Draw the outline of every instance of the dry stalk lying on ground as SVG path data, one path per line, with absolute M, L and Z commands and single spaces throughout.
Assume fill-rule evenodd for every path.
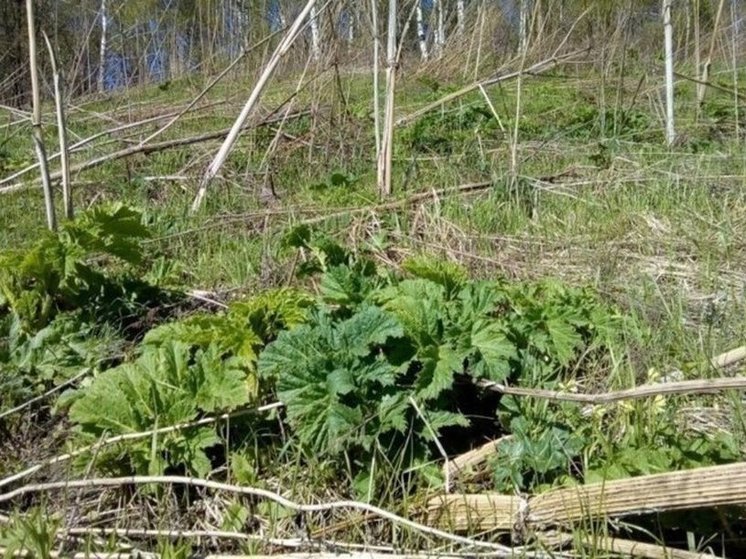
M 450 494 L 432 498 L 429 503 L 429 523 L 460 532 L 475 530 L 513 531 L 518 526 L 521 532 L 527 532 L 571 524 L 590 518 L 620 517 L 627 515 L 746 504 L 746 462 L 732 464 L 603 482 L 553 490 L 526 498 L 512 495 L 490 494 Z

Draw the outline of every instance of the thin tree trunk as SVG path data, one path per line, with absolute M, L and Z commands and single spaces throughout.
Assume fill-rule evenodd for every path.
M 380 40 L 377 11 L 377 0 L 371 0 L 371 19 L 373 42 L 373 96 L 374 128 L 376 148 L 376 161 L 380 159 L 381 141 L 380 106 L 379 81 Z
M 318 24 L 317 11 L 315 5 L 311 8 L 310 17 L 310 24 L 312 44 L 312 54 L 314 61 L 318 62 L 321 57 L 320 37 Z
M 731 45 L 732 49 L 731 56 L 733 78 L 734 98 L 735 135 L 736 143 L 740 143 L 740 121 L 739 98 L 738 55 L 737 51 L 739 42 L 739 22 L 737 10 L 737 0 L 731 0 L 730 5 L 732 30 Z
M 435 45 L 436 55 L 438 58 L 442 57 L 444 51 L 445 41 L 444 15 L 443 6 L 443 0 L 432 0 L 434 9 L 436 10 L 437 22 L 435 37 Z
M 386 94 L 385 117 L 382 144 L 378 162 L 378 184 L 379 192 L 382 197 L 390 196 L 392 192 L 391 178 L 392 174 L 392 149 L 394 130 L 394 103 L 397 54 L 396 50 L 397 28 L 396 0 L 389 0 L 387 51 Z
M 703 66 L 700 78 L 700 82 L 708 82 L 712 60 L 716 46 L 717 35 L 719 28 L 725 0 L 720 0 L 718 6 L 717 12 L 713 28 L 711 33 L 711 37 L 708 54 Z M 707 87 L 702 83 L 701 83 L 698 89 L 698 95 L 697 104 L 699 108 L 704 101 Z
M 694 4 L 693 14 L 694 22 L 694 55 L 696 74 L 699 75 L 701 68 L 701 47 L 700 24 L 700 0 L 693 0 Z M 699 99 L 701 85 L 697 83 L 696 90 L 696 97 L 695 101 Z M 699 105 L 697 101 L 695 104 L 695 118 L 698 119 L 699 115 Z
M 101 32 L 99 52 L 99 69 L 97 87 L 98 92 L 103 94 L 105 86 L 106 53 L 107 51 L 107 34 L 108 18 L 106 4 L 106 0 L 101 0 L 100 8 Z
M 457 0 L 456 6 L 457 14 L 457 31 L 459 35 L 463 35 L 465 31 L 465 4 L 464 0 Z
M 527 49 L 528 43 L 529 21 L 529 0 L 520 0 L 519 17 L 519 52 L 523 55 Z
M 422 0 L 418 0 L 416 10 L 416 28 L 421 58 L 424 62 L 428 60 L 428 51 L 425 30 L 422 6 Z
M 55 103 L 61 164 L 61 177 L 63 197 L 63 206 L 66 219 L 72 220 L 74 216 L 70 178 L 69 150 L 68 143 L 66 121 L 64 109 L 64 95 L 61 76 L 58 68 L 56 56 L 51 44 L 46 34 L 43 34 L 50 58 L 53 72 L 53 79 L 55 95 Z
M 672 16 L 671 12 L 672 8 L 672 0 L 663 0 L 663 15 L 664 29 L 665 47 L 666 113 L 666 139 L 668 146 L 672 146 L 675 140 L 674 115 L 674 85 L 673 36 Z
M 43 138 L 41 104 L 39 81 L 37 63 L 37 58 L 33 0 L 26 0 L 27 21 L 29 44 L 29 69 L 31 78 L 33 111 L 32 112 L 32 134 L 35 149 L 40 168 L 47 220 L 47 224 L 50 230 L 56 230 L 57 226 L 54 204 L 53 193 L 50 181 Z
M 218 152 L 203 176 L 199 189 L 192 206 L 192 211 L 197 211 L 200 207 L 205 196 L 210 183 L 219 171 L 236 142 L 244 124 L 252 112 L 266 86 L 280 61 L 290 48 L 298 36 L 304 20 L 315 6 L 315 0 L 309 0 L 281 41 L 263 71 L 254 89 Z

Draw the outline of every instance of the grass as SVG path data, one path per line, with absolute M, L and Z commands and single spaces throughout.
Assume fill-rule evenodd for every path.
M 78 209 L 108 201 L 123 201 L 143 209 L 156 234 L 147 251 L 168 284 L 214 292 L 219 299 L 293 282 L 297 254 L 282 241 L 290 226 L 312 219 L 315 227 L 355 249 L 372 251 L 377 259 L 395 268 L 408 255 L 424 253 L 463 263 L 474 277 L 559 278 L 572 285 L 591 285 L 625 316 L 625 363 L 597 371 L 596 385 L 625 387 L 647 379 L 651 371 L 682 370 L 686 379 L 712 375 L 709 358 L 741 344 L 746 337 L 744 294 L 746 284 L 746 164 L 741 139 L 734 136 L 732 98 L 713 91 L 701 119 L 693 120 L 691 84 L 680 86 L 682 142 L 671 150 L 664 148 L 655 84 L 629 78 L 619 88 L 622 103 L 602 108 L 598 95 L 599 79 L 591 71 L 577 76 L 558 73 L 525 81 L 519 135 L 517 181 L 509 175 L 510 138 L 515 99 L 514 83 L 488 91 L 501 122 L 497 122 L 478 93 L 462 98 L 398 132 L 393 175 L 397 198 L 480 180 L 493 180 L 493 188 L 464 196 L 435 197 L 404 211 L 378 211 L 368 75 L 341 75 L 347 112 L 337 110 L 343 103 L 329 75 L 322 76 L 293 100 L 293 108 L 315 107 L 314 114 L 284 124 L 283 137 L 265 161 L 276 128 L 245 132 L 219 179 L 210 188 L 205 209 L 195 216 L 187 212 L 202 170 L 218 146 L 212 143 L 111 162 L 75 177 L 75 204 Z M 112 125 L 97 114 L 107 114 L 124 123 L 182 107 L 204 84 L 174 81 L 166 91 L 152 86 L 81 103 L 68 119 L 73 138 L 83 138 Z M 30 247 L 43 231 L 42 195 L 36 187 L 1 197 L 0 208 L 0 248 Z M 208 98 L 223 103 L 182 120 L 160 139 L 177 138 L 230 126 L 248 88 L 234 81 L 219 86 Z M 276 487 L 293 487 L 296 498 L 309 500 L 349 492 L 352 478 L 334 486 L 304 472 L 289 442 L 272 470 Z M 21 124 L 0 131 L 0 169 L 7 173 L 32 161 L 29 135 Z M 461 83 L 434 84 L 414 76 L 401 81 L 397 105 L 403 114 L 430 102 Z M 156 127 L 116 138 L 110 146 L 94 145 L 74 158 L 78 162 L 139 139 Z M 269 111 L 297 87 L 292 78 L 277 82 L 264 99 Z M 642 439 L 651 410 L 640 406 L 620 420 L 619 431 L 640 425 Z M 734 397 L 680 402 L 704 408 L 723 404 L 738 418 L 742 416 L 741 401 Z M 259 194 L 270 175 L 278 198 L 262 202 Z M 281 515 L 274 520 L 282 531 L 292 532 L 293 519 Z M 370 211 L 336 216 L 344 208 L 370 206 Z M 181 556 L 178 542 L 162 546 L 175 556 Z M 383 493 L 393 497 L 408 493 L 393 486 Z M 54 146 L 55 131 L 51 125 L 45 130 L 49 143 Z M 606 525 L 591 525 L 582 532 L 605 531 Z M 183 174 L 187 179 L 157 178 Z

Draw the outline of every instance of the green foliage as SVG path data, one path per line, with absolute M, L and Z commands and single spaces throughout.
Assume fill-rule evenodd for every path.
M 336 321 L 326 312 L 318 312 L 312 318 L 311 323 L 281 334 L 262 354 L 259 361 L 259 371 L 262 378 L 275 380 L 278 397 L 286 404 L 288 422 L 298 437 L 301 444 L 314 451 L 334 454 L 360 446 L 368 450 L 379 436 L 390 430 L 403 430 L 406 425 L 403 414 L 402 397 L 396 386 L 397 377 L 402 373 L 402 365 L 392 361 L 381 349 L 390 341 L 402 336 L 402 328 L 391 315 L 376 307 L 365 307 L 348 319 Z
M 20 321 L 23 329 L 32 332 L 43 328 L 59 313 L 81 309 L 93 320 L 117 322 L 122 325 L 125 318 L 136 315 L 153 300 L 173 298 L 138 280 L 134 274 L 116 273 L 107 270 L 106 264 L 139 265 L 143 260 L 140 242 L 148 236 L 148 231 L 141 223 L 140 213 L 121 205 L 116 205 L 107 209 L 97 208 L 82 214 L 77 221 L 64 223 L 58 234 L 47 233 L 28 251 L 6 251 L 0 254 L 0 312 L 9 311 Z
M 432 152 L 444 155 L 453 153 L 456 147 L 470 142 L 480 132 L 496 133 L 498 125 L 488 107 L 481 101 L 443 112 L 434 111 L 420 117 L 414 123 L 403 130 L 401 136 L 403 143 L 415 152 Z
M 216 344 L 209 344 L 206 349 L 193 350 L 189 345 L 176 341 L 164 342 L 147 350 L 135 361 L 101 373 L 89 386 L 81 390 L 70 409 L 70 417 L 86 440 L 94 440 L 104 437 L 138 432 L 193 421 L 203 414 L 230 411 L 249 402 L 250 396 L 246 381 L 246 373 L 237 357 L 226 358 Z M 204 450 L 220 442 L 213 427 L 200 427 L 153 436 L 151 440 L 135 441 L 128 445 L 126 455 L 123 459 L 108 451 L 101 457 L 110 467 L 140 474 L 159 474 L 169 469 L 177 469 L 204 476 L 210 471 L 210 462 Z
M 57 541 L 57 532 L 61 525 L 61 519 L 54 515 L 50 514 L 41 508 L 34 508 L 24 514 L 12 515 L 7 523 L 0 523 L 0 546 L 6 558 L 21 556 L 28 556 L 40 559 L 45 559 L 53 556 L 55 545 Z
M 273 382 L 286 408 L 288 424 L 302 446 L 320 456 L 345 454 L 361 467 L 369 464 L 372 453 L 383 448 L 395 449 L 388 459 L 397 462 L 405 451 L 409 462 L 432 457 L 430 428 L 441 435 L 451 428 L 469 429 L 471 422 L 465 414 L 463 382 L 475 386 L 479 380 L 512 381 L 529 386 L 544 386 L 570 377 L 570 371 L 578 370 L 580 356 L 612 341 L 617 319 L 588 292 L 549 282 L 513 285 L 492 281 L 471 281 L 459 266 L 419 257 L 403 266 L 415 279 L 380 276 L 371 264 L 353 260 L 326 269 L 319 282 L 321 299 L 326 305 L 311 315 L 307 324 L 280 335 L 259 357 L 258 369 L 261 380 Z M 520 416 L 524 402 L 507 400 L 501 411 L 504 429 L 513 434 L 512 465 L 502 478 L 523 484 L 524 471 L 538 472 L 537 481 L 552 480 L 583 449 L 583 440 L 560 428 L 548 432 L 543 439 L 536 439 L 536 433 L 546 428 L 551 414 L 530 408 L 525 419 Z M 420 402 L 426 413 L 428 425 L 413 410 L 410 399 Z
M 212 348 L 223 356 L 235 358 L 245 371 L 250 393 L 255 397 L 258 393 L 258 386 L 255 375 L 255 367 L 258 354 L 265 344 L 273 340 L 280 331 L 292 328 L 304 322 L 309 309 L 313 304 L 312 298 L 298 290 L 290 289 L 277 289 L 260 294 L 249 299 L 231 304 L 227 312 L 216 314 L 200 313 L 178 321 L 167 323 L 148 332 L 143 341 L 144 352 L 153 347 L 157 347 L 174 342 L 186 344 L 192 350 L 205 350 Z
M 86 439 L 145 431 L 192 421 L 202 415 L 229 411 L 242 406 L 257 398 L 259 390 L 255 369 L 257 356 L 265 344 L 275 339 L 279 332 L 288 331 L 304 322 L 314 301 L 307 295 L 294 289 L 277 289 L 232 304 L 226 312 L 212 315 L 202 313 L 157 327 L 144 336 L 138 359 L 100 374 L 92 383 L 67 398 L 71 402 L 70 417 Z M 124 461 L 115 454 L 103 457 L 109 467 L 137 473 L 161 473 L 168 469 L 182 469 L 204 476 L 211 468 L 205 450 L 219 442 L 215 429 L 207 427 L 176 432 L 129 444 Z
M 0 327 L 0 403 L 10 406 L 41 392 L 51 385 L 58 385 L 85 370 L 96 370 L 116 357 L 120 344 L 112 332 L 96 327 L 81 320 L 79 314 L 62 314 L 37 332 L 29 333 L 23 329 L 18 319 L 9 314 L 5 319 L 6 328 Z

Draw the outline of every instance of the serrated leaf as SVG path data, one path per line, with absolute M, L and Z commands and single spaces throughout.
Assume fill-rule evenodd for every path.
M 550 318 L 545 323 L 547 331 L 550 337 L 554 352 L 558 361 L 563 366 L 569 364 L 575 354 L 575 350 L 582 342 L 582 337 L 579 335 L 574 326 L 562 318 Z
M 423 356 L 423 368 L 417 381 L 417 396 L 426 400 L 436 398 L 444 390 L 451 388 L 454 375 L 463 370 L 463 356 L 457 353 L 447 345 L 442 345 L 437 347 L 431 348 Z
M 507 337 L 502 326 L 493 322 L 482 321 L 475 324 L 472 332 L 471 341 L 473 346 L 479 353 L 479 359 L 475 368 L 477 376 L 498 382 L 506 379 L 510 373 L 510 360 L 516 358 L 517 354 L 515 346 Z

